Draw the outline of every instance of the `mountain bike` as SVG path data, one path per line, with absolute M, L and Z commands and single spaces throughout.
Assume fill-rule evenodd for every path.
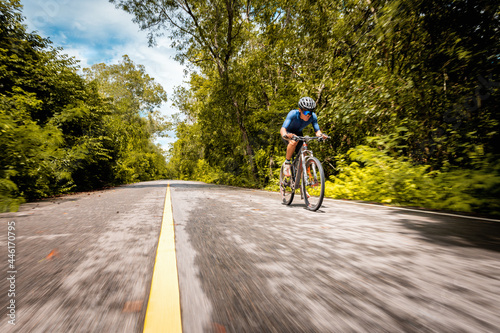
M 283 204 L 288 205 L 292 203 L 296 190 L 300 188 L 301 199 L 304 199 L 307 210 L 315 211 L 319 209 L 323 201 L 325 189 L 325 177 L 323 168 L 319 160 L 313 156 L 313 152 L 308 147 L 307 143 L 314 140 L 323 141 L 324 139 L 320 137 L 303 137 L 295 136 L 292 140 L 304 142 L 302 146 L 292 161 L 289 178 L 284 175 L 284 171 L 285 163 L 281 167 L 279 184 Z

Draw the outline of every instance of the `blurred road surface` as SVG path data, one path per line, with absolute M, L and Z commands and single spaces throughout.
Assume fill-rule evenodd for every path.
M 176 247 L 183 329 L 184 333 L 215 332 L 500 332 L 500 222 L 326 199 L 319 213 L 308 212 L 297 195 L 292 206 L 283 206 L 277 193 L 180 181 L 155 181 L 84 193 L 23 205 L 19 212 L 0 214 L 0 267 L 4 281 L 0 286 L 0 332 L 142 332 L 162 218 L 166 188 L 170 185 L 176 236 Z M 15 300 L 15 325 L 9 324 L 10 305 Z M 10 266 L 15 258 L 15 273 L 9 273 Z M 14 226 L 13 234 L 8 233 L 9 226 Z M 8 256 L 13 247 L 15 257 Z

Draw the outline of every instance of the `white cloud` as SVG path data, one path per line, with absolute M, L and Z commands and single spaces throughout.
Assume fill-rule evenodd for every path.
M 132 22 L 133 16 L 116 7 L 107 0 L 89 0 L 85 1 L 63 0 L 22 0 L 23 7 L 23 14 L 29 31 L 36 31 L 44 37 L 49 37 L 55 46 L 63 46 L 63 52 L 78 59 L 82 68 L 88 67 L 96 63 L 114 64 L 121 60 L 123 55 L 127 54 L 136 64 L 144 65 L 148 74 L 161 84 L 171 99 L 175 87 L 183 84 L 184 74 L 184 67 L 174 60 L 175 52 L 169 45 L 169 40 L 161 40 L 156 47 L 148 47 L 147 32 L 140 31 L 139 26 Z M 171 107 L 171 103 L 167 102 L 161 109 L 162 113 L 169 115 L 178 112 Z M 158 140 L 163 146 L 175 139 Z
M 116 9 L 114 5 L 105 0 L 70 1 L 66 0 L 21 0 L 24 7 L 23 12 L 33 29 L 44 32 L 50 31 L 51 27 L 63 27 L 77 36 L 86 36 L 93 39 L 100 39 L 108 37 L 110 35 L 130 36 L 131 33 L 135 33 L 139 30 L 138 26 L 132 23 L 132 16 L 122 10 Z
M 64 48 L 63 53 L 75 58 L 75 59 L 79 61 L 78 65 L 82 68 L 87 68 L 91 66 L 93 64 L 89 64 L 87 59 L 86 59 L 82 49 L 76 48 Z

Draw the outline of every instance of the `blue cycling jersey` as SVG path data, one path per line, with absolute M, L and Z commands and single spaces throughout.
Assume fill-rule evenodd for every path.
M 302 130 L 308 125 L 312 123 L 315 132 L 320 130 L 317 120 L 317 115 L 313 112 L 309 120 L 305 121 L 300 118 L 300 110 L 291 110 L 288 114 L 282 126 L 288 131 L 286 132 L 292 133 L 298 135 L 302 135 Z

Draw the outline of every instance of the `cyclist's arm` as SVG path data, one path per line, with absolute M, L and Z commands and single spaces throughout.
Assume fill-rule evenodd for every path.
M 281 127 L 280 133 L 283 138 L 287 138 L 290 139 L 295 135 L 292 133 L 288 133 L 285 127 Z
M 321 132 L 323 131 L 321 131 L 317 121 L 317 117 L 315 113 L 314 112 L 312 118 L 313 116 L 312 124 L 315 131 L 315 133 L 317 137 L 321 137 L 325 138 L 328 137 Z
M 321 132 L 321 130 L 319 130 L 316 132 L 316 136 L 318 137 L 322 137 L 323 139 L 327 139 L 328 137 L 327 135 Z
M 287 128 L 291 125 L 292 120 L 294 113 L 294 112 L 292 109 L 287 115 L 280 130 L 280 133 L 283 138 L 287 139 L 291 139 L 293 136 L 293 134 L 288 132 Z
M 283 138 L 286 138 L 291 139 L 293 136 L 293 134 L 289 133 L 288 132 L 287 128 L 290 126 L 293 115 L 293 110 L 289 112 L 280 130 L 280 133 Z

